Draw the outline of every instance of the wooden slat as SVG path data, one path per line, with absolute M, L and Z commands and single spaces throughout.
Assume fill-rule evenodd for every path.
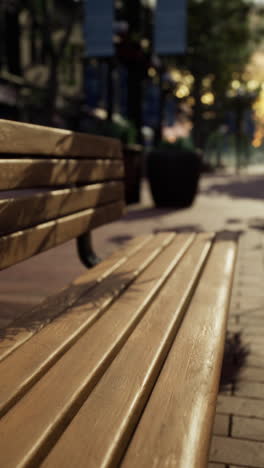
M 122 464 L 122 468 L 155 466 L 159 467 L 176 466 L 180 468 L 191 467 L 206 467 L 212 427 L 215 413 L 215 407 L 224 346 L 227 314 L 234 263 L 236 252 L 236 242 L 226 239 L 219 238 L 215 244 L 210 258 L 173 347 L 153 392 Z
M 143 235 L 132 239 L 118 249 L 108 258 L 75 280 L 72 284 L 55 295 L 46 299 L 43 303 L 37 306 L 25 317 L 24 313 L 19 317 L 6 329 L 2 331 L 0 343 L 0 362 L 4 359 L 31 337 L 35 333 L 40 330 L 51 321 L 76 303 L 84 294 L 88 294 L 90 290 L 106 278 L 126 261 L 135 253 L 149 242 L 153 235 Z
M 0 233 L 3 234 L 16 231 L 63 216 L 86 209 L 123 199 L 123 184 L 120 182 L 110 182 L 103 184 L 98 184 L 77 188 L 71 188 L 33 194 L 20 198 L 8 198 L 0 201 Z
M 62 160 L 51 159 L 47 160 L 43 159 L 9 159 L 0 159 L 0 190 L 8 190 L 26 188 L 31 188 L 52 186 L 53 187 L 78 183 L 99 182 L 124 178 L 124 169 L 121 161 L 99 160 L 86 160 L 60 159 Z
M 211 244 L 211 237 L 204 236 L 194 243 L 167 283 L 112 364 L 107 370 L 91 394 L 63 434 L 43 464 L 43 468 L 52 467 L 86 467 L 93 468 L 118 466 L 120 458 L 135 427 L 171 345 L 180 324 L 188 302 L 205 261 Z M 153 422 L 158 416 L 158 411 L 152 414 Z M 141 463 L 133 466 L 143 466 Z
M 158 237 L 153 237 L 148 243 L 144 243 L 138 251 L 110 275 L 91 290 L 83 291 L 82 298 L 71 308 L 70 312 L 59 317 L 28 341 L 16 352 L 0 364 L 0 380 L 2 384 L 0 388 L 0 416 L 4 413 L 25 391 L 29 387 L 76 341 L 111 304 L 116 297 L 135 279 L 173 238 L 172 234 L 164 234 Z M 57 315 L 57 304 L 50 304 L 49 316 L 44 318 L 46 320 Z M 87 277 L 85 283 L 87 284 Z
M 119 141 L 115 139 L 73 132 L 72 131 L 15 122 L 0 119 L 0 153 L 43 155 L 54 155 L 57 157 L 80 157 L 103 158 L 122 158 L 121 145 Z
M 0 270 L 19 262 L 36 254 L 58 245 L 89 231 L 94 228 L 118 219 L 124 212 L 124 202 L 116 202 L 99 208 L 85 210 L 72 215 L 67 216 L 24 230 L 0 238 L 0 250 L 6 254 L 0 260 Z
M 85 399 L 100 377 L 127 339 L 161 287 L 192 241 L 193 235 L 181 235 L 176 238 L 175 243 L 168 246 L 136 280 L 110 308 L 47 373 L 0 421 L 0 450 L 3 466 L 13 467 L 31 465 L 37 466 L 39 462 L 54 439 L 58 437 Z M 96 427 L 93 420 L 92 424 L 87 426 L 86 433 L 82 433 L 82 437 L 92 435 Z M 140 354 L 136 366 L 145 361 Z M 123 381 L 119 378 L 115 387 L 122 386 Z M 144 337 L 144 346 L 149 347 Z M 16 440 L 14 451 L 14 432 Z M 25 424 L 25 419 L 31 423 Z M 110 387 L 109 392 L 114 389 Z M 87 467 L 87 457 L 85 462 Z

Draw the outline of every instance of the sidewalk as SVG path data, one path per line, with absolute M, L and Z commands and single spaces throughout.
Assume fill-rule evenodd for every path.
M 142 204 L 131 208 L 122 220 L 96 230 L 94 237 L 95 252 L 104 257 L 115 249 L 124 241 L 144 232 L 173 231 L 197 231 L 229 229 L 242 232 L 230 310 L 229 331 L 236 346 L 231 347 L 231 356 L 233 369 L 229 377 L 230 382 L 219 395 L 215 427 L 210 460 L 210 468 L 220 468 L 251 467 L 264 468 L 264 280 L 264 166 L 259 166 L 240 176 L 224 175 L 206 175 L 201 182 L 200 191 L 193 208 L 178 211 L 157 209 L 153 208 L 147 184 L 143 183 Z M 74 242 L 69 242 L 0 273 L 0 328 L 8 326 L 17 314 L 25 313 L 47 296 L 56 292 L 84 271 L 77 257 Z M 241 372 L 235 381 L 236 367 L 244 364 Z M 246 361 L 242 362 L 248 353 Z
M 241 339 L 236 342 L 236 348 L 229 356 L 229 364 L 239 367 L 243 364 L 240 372 L 233 381 L 219 394 L 213 439 L 211 449 L 211 461 L 220 463 L 210 463 L 210 468 L 220 468 L 255 467 L 264 468 L 264 462 L 264 315 L 264 291 L 263 287 L 264 271 L 264 238 L 262 232 L 251 230 L 241 237 L 241 239 L 230 311 L 228 329 L 230 333 L 241 333 Z

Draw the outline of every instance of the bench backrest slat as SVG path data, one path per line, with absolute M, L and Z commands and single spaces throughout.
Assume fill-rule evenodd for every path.
M 120 142 L 114 139 L 87 135 L 69 131 L 0 120 L 0 237 L 1 255 L 0 270 L 71 239 L 90 232 L 93 228 L 113 221 L 122 215 L 124 207 L 124 169 Z
M 109 223 L 120 217 L 123 212 L 123 203 L 119 201 L 108 205 L 86 210 L 38 225 L 37 228 L 31 228 L 8 235 L 0 238 L 0 251 L 5 253 L 0 260 L 0 269 L 6 268 L 39 253 L 49 249 L 79 236 L 84 233 L 89 231 L 103 224 Z
M 45 155 L 49 156 L 53 154 L 56 157 L 72 157 L 122 159 L 122 153 L 119 141 L 115 139 L 84 134 L 71 131 L 15 122 L 0 119 L 0 153 L 35 155 Z
M 103 183 L 80 187 L 49 191 L 45 193 L 32 193 L 27 196 L 16 198 L 6 198 L 0 201 L 0 235 L 2 235 L 37 225 L 75 212 L 121 200 L 123 195 L 123 184 L 120 182 L 106 182 Z M 15 226 L 13 221 L 16 220 Z
M 79 183 L 93 183 L 106 180 L 113 180 L 122 179 L 124 175 L 123 167 L 120 161 L 96 160 L 56 160 L 52 159 L 48 160 L 41 159 L 35 160 L 31 159 L 13 160 L 8 160 L 0 159 L 0 190 L 8 190 L 26 188 L 32 188 L 53 186 L 64 186 Z

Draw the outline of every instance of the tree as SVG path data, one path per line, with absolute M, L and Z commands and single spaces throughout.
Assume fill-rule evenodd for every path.
M 188 47 L 185 56 L 162 58 L 164 66 L 172 66 L 180 68 L 193 75 L 194 81 L 192 92 L 195 101 L 193 117 L 194 126 L 193 135 L 195 143 L 198 147 L 203 145 L 203 138 L 201 130 L 203 126 L 203 115 L 204 107 L 201 101 L 204 90 L 204 82 L 206 78 L 211 77 L 211 90 L 215 97 L 215 107 L 220 115 L 229 85 L 233 78 L 234 73 L 241 74 L 252 53 L 259 28 L 252 29 L 251 25 L 254 6 L 247 0 L 188 0 Z M 151 8 L 146 8 L 146 2 L 129 0 L 125 1 L 118 0 L 119 6 L 121 3 L 120 16 L 130 24 L 127 40 L 142 53 L 142 39 L 147 38 L 151 43 L 152 37 L 151 32 L 153 20 L 151 13 Z M 140 82 L 144 77 L 134 77 L 135 69 L 140 66 L 130 59 L 131 75 L 131 85 L 129 92 L 132 111 L 129 115 L 136 119 L 136 108 L 139 116 L 140 93 L 136 94 L 136 88 L 140 89 Z M 151 52 L 151 47 L 148 52 L 150 58 Z
M 246 0 L 230 0 L 226 3 L 222 0 L 190 0 L 189 6 L 188 25 L 189 34 L 187 55 L 181 60 L 181 65 L 186 67 L 194 77 L 193 96 L 195 100 L 193 119 L 194 127 L 193 137 L 197 146 L 202 146 L 202 132 L 201 134 L 203 107 L 201 101 L 204 79 L 210 75 L 212 79 L 212 90 L 215 96 L 215 109 L 221 110 L 229 86 L 235 73 L 241 75 L 252 53 L 257 37 L 256 32 L 251 29 L 251 14 L 254 6 Z

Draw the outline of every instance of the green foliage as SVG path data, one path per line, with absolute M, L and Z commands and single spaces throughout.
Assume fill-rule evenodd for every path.
M 188 18 L 189 22 L 188 47 L 187 55 L 184 59 L 185 66 L 192 72 L 195 77 L 198 75 L 203 77 L 210 74 L 214 75 L 214 89 L 222 94 L 226 89 L 234 73 L 242 73 L 251 55 L 256 42 L 260 37 L 257 30 L 251 29 L 251 15 L 253 6 L 246 0 L 190 0 L 189 5 L 189 14 Z
M 123 144 L 127 145 L 131 145 L 136 144 L 137 140 L 137 136 L 135 127 L 133 123 L 123 118 L 119 118 L 114 121 L 104 120 L 97 118 L 92 118 L 86 122 L 85 129 L 86 132 L 98 135 L 120 139 Z
M 195 149 L 194 145 L 191 138 L 185 138 L 181 137 L 180 139 L 179 137 L 175 143 L 171 143 L 167 141 L 162 141 L 158 144 L 157 149 L 162 150 L 170 149 L 174 149 L 178 151 L 194 151 Z

